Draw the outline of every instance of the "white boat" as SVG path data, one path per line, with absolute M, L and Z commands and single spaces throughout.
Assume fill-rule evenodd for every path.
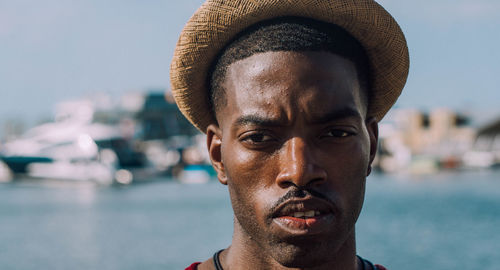
M 134 152 L 129 149 L 128 145 L 121 135 L 117 127 L 98 123 L 87 123 L 75 121 L 61 121 L 63 122 L 48 123 L 31 129 L 19 139 L 5 143 L 1 150 L 0 155 L 2 159 L 14 173 L 36 178 L 73 180 L 74 181 L 92 181 L 99 184 L 108 185 L 116 182 L 126 184 L 132 182 L 131 174 L 122 168 L 122 163 L 133 163 L 133 158 L 127 157 L 120 159 L 119 155 L 124 156 Z

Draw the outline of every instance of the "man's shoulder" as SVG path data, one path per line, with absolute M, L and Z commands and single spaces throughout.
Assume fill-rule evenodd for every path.
M 203 262 L 196 262 L 190 265 L 189 267 L 185 268 L 185 270 L 211 270 L 215 269 L 214 266 L 214 264 L 212 258 L 210 258 Z
M 186 270 L 197 270 L 197 268 L 200 263 L 201 262 L 196 262 L 192 264 L 188 267 L 186 268 L 184 269 Z
M 378 264 L 374 264 L 368 260 L 365 259 L 359 256 L 358 257 L 359 260 L 362 264 L 362 269 L 367 269 L 382 270 L 386 270 L 388 269 L 383 266 Z

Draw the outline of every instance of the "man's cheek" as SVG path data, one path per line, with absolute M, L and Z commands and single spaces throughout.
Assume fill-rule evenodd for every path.
M 236 151 L 229 155 L 225 156 L 225 169 L 230 178 L 233 182 L 250 189 L 255 189 L 259 186 L 266 184 L 272 173 L 272 163 L 268 158 L 260 156 L 253 152 L 248 150 L 246 151 Z
M 252 219 L 259 222 L 259 223 L 266 222 L 266 219 L 269 214 L 269 209 L 273 202 L 272 198 L 275 198 L 280 195 L 273 193 L 273 189 L 266 187 L 257 172 L 250 172 L 244 175 L 245 177 L 239 175 L 237 180 L 233 179 L 229 186 L 233 206 L 240 208 L 245 207 L 239 212 L 244 212 L 247 214 L 252 215 Z

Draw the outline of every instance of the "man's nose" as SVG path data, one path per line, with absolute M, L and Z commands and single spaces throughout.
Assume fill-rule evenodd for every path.
M 315 155 L 315 146 L 309 145 L 303 138 L 295 137 L 287 141 L 281 154 L 280 155 L 280 172 L 276 179 L 277 184 L 282 188 L 286 188 L 292 185 L 298 187 L 303 187 L 322 184 L 327 180 L 327 172 L 315 159 L 317 155 Z

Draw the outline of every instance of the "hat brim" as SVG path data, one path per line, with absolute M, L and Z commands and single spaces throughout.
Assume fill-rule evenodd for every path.
M 371 71 L 371 91 L 368 112 L 368 116 L 374 116 L 379 122 L 396 101 L 400 94 L 406 82 L 409 70 L 409 55 L 406 40 L 402 31 L 396 21 L 384 8 L 374 1 L 370 0 L 328 0 L 300 0 L 288 1 L 262 0 L 208 0 L 197 10 L 184 27 L 177 44 L 171 66 L 170 75 L 171 87 L 173 95 L 179 108 L 189 121 L 202 132 L 206 132 L 207 127 L 216 121 L 211 109 L 208 94 L 209 87 L 207 78 L 210 67 L 220 51 L 240 32 L 252 25 L 261 21 L 287 16 L 305 17 L 338 25 L 343 28 L 359 41 L 364 48 L 369 58 Z

